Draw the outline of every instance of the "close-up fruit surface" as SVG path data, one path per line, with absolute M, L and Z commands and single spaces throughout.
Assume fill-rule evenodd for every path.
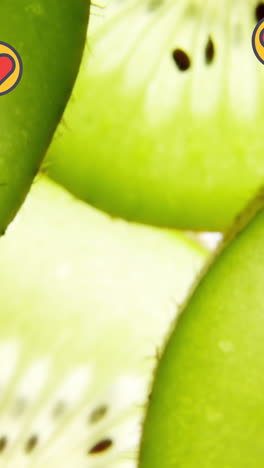
M 180 316 L 178 323 L 168 342 L 154 378 L 154 385 L 146 418 L 139 467 L 143 468 L 248 468 L 252 466 L 259 468 L 263 467 L 264 374 L 264 234 L 264 210 L 262 207 L 246 226 L 220 254 L 200 283 Z
M 100 18 L 92 22 L 88 33 L 89 43 L 72 97 L 52 144 L 45 166 L 53 178 L 63 184 L 77 196 L 114 215 L 146 223 L 200 230 L 225 231 L 243 207 L 262 184 L 264 175 L 263 150 L 263 136 L 264 68 L 252 52 L 251 37 L 256 24 L 264 15 L 264 3 L 253 0 L 226 1 L 146 0 L 111 0 Z
M 263 440 L 264 424 L 264 154 L 263 128 L 264 122 L 264 0 L 98 0 L 0 0 L 0 464 L 7 468 L 262 468 L 264 456 Z
M 207 252 L 183 234 L 128 223 L 122 220 L 114 219 L 75 199 L 63 189 L 47 179 L 42 178 L 33 184 L 31 191 L 19 213 L 0 241 L 0 311 L 0 465 L 7 467 L 64 467 L 131 468 L 136 466 L 136 451 L 149 382 L 159 348 L 170 324 L 193 281 L 207 258 Z
M 23 70 L 22 78 L 17 87 L 7 94 L 0 96 L 0 125 L 1 131 L 0 154 L 0 233 L 2 233 L 15 214 L 25 197 L 43 158 L 55 129 L 61 118 L 64 108 L 69 97 L 75 80 L 86 38 L 86 34 L 89 11 L 89 0 L 65 0 L 61 2 L 54 0 L 40 0 L 36 1 L 18 0 L 1 0 L 0 9 L 0 40 L 10 45 L 17 50 L 21 58 Z

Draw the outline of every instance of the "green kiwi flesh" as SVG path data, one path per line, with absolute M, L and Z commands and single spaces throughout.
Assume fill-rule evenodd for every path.
M 139 468 L 200 468 L 262 468 L 263 464 L 264 376 L 264 216 L 263 193 L 256 204 L 257 209 L 254 215 L 241 231 L 245 219 L 240 220 L 239 232 L 220 254 L 198 286 L 180 317 L 177 325 L 170 337 L 156 372 L 144 429 Z
M 114 219 L 77 200 L 56 184 L 42 177 L 34 183 L 24 205 L 0 241 L 0 465 L 6 467 L 33 468 L 112 467 L 129 468 L 135 465 L 135 454 L 148 383 L 155 361 L 155 354 L 190 285 L 204 263 L 207 253 L 197 243 L 180 233 L 130 224 L 118 219 Z
M 92 19 L 89 30 L 89 48 L 86 52 L 72 98 L 67 108 L 64 120 L 51 145 L 46 166 L 51 176 L 81 198 L 111 214 L 146 223 L 196 230 L 224 231 L 263 182 L 264 175 L 263 152 L 263 94 L 264 90 L 263 65 L 258 62 L 251 47 L 251 36 L 255 25 L 264 15 L 264 3 L 254 0 L 223 1 L 149 0 L 112 0 L 100 18 Z

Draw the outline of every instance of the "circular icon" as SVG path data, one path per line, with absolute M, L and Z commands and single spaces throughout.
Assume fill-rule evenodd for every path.
M 15 49 L 7 43 L 0 41 L 0 95 L 6 94 L 13 90 L 18 84 L 22 76 L 23 68 L 21 57 Z
M 258 60 L 263 64 L 264 64 L 264 18 L 258 22 L 254 29 L 252 37 L 252 44 L 253 50 Z

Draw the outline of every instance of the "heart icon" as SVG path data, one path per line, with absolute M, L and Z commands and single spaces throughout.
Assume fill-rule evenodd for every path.
M 262 31 L 261 30 L 260 41 L 262 46 L 264 46 L 264 32 Z
M 0 56 L 0 86 L 11 76 L 14 71 L 16 67 L 16 64 L 14 58 L 10 55 L 6 53 L 1 53 Z

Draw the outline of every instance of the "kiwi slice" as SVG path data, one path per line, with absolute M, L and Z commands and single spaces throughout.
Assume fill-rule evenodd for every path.
M 247 468 L 251 466 L 261 468 L 263 464 L 264 372 L 263 352 L 264 348 L 264 274 L 263 269 L 264 247 L 264 215 L 263 194 L 250 211 L 246 226 L 240 231 L 245 221 L 242 216 L 238 232 L 232 241 L 220 254 L 198 286 L 180 317 L 177 325 L 170 338 L 158 367 L 145 424 L 139 468 L 197 468 Z
M 49 174 L 81 198 L 110 213 L 132 220 L 159 225 L 172 226 L 195 230 L 224 231 L 263 182 L 264 176 L 263 151 L 263 65 L 256 59 L 251 46 L 251 37 L 255 25 L 264 15 L 264 2 L 239 0 L 231 2 L 170 0 L 112 0 L 101 19 L 92 20 L 89 37 L 90 46 L 86 53 L 72 99 L 67 108 L 64 119 L 50 148 L 47 164 Z
M 138 442 L 140 425 L 149 379 L 156 360 L 156 354 L 171 321 L 177 313 L 178 307 L 207 257 L 206 251 L 183 234 L 128 223 L 108 216 L 75 199 L 63 189 L 47 179 L 41 177 L 35 183 L 21 210 L 0 241 L 0 312 L 0 466 L 39 467 L 132 467 L 135 462 L 135 448 Z

